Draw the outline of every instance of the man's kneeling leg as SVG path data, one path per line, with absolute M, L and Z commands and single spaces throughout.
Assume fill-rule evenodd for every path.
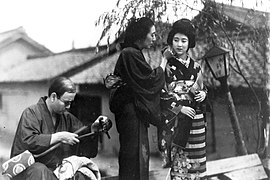
M 37 162 L 36 162 L 21 173 L 14 177 L 12 180 L 57 180 L 56 176 L 52 173 L 54 172 L 52 171 L 45 166 L 44 164 Z

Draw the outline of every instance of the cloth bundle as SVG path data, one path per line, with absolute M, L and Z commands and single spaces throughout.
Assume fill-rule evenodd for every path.
M 67 158 L 63 159 L 62 164 L 55 169 L 54 172 L 54 173 L 59 180 L 65 180 L 73 177 L 77 171 L 81 172 L 92 180 L 101 180 L 101 175 L 97 165 L 91 160 L 89 158 L 83 157 L 79 157 L 74 155 Z
M 2 164 L 3 171 L 2 174 L 5 175 L 6 175 L 11 178 L 19 174 L 23 171 L 28 167 L 35 163 L 35 161 L 33 155 L 27 150 L 22 153 L 16 156 L 15 156 Z

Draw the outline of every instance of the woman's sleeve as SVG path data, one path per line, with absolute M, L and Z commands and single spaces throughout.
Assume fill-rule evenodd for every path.
M 203 82 L 203 78 L 201 68 L 198 74 L 198 81 L 197 82 L 200 90 L 203 90 L 204 86 Z
M 124 52 L 123 54 L 122 52 L 123 68 L 124 66 L 123 73 L 123 78 L 125 82 L 126 80 L 134 91 L 135 92 L 143 94 L 154 94 L 161 90 L 163 88 L 164 84 L 164 76 L 163 69 L 160 67 L 153 69 L 150 66 L 145 60 L 141 52 Z
M 198 73 L 198 75 L 195 86 L 195 89 L 203 91 L 206 93 L 206 97 L 207 95 L 207 91 L 208 93 L 207 87 L 204 85 L 202 72 L 201 67 Z

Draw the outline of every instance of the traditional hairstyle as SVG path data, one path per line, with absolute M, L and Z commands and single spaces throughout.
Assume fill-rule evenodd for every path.
M 61 97 L 65 92 L 71 93 L 75 93 L 76 92 L 76 88 L 74 83 L 68 78 L 64 77 L 59 77 L 55 79 L 54 79 L 50 86 L 49 90 L 48 91 L 48 96 L 49 96 L 54 92 L 56 93 L 57 97 Z
M 138 19 L 132 18 L 129 23 L 126 30 L 124 40 L 124 47 L 132 46 L 137 40 L 144 40 L 149 32 L 150 32 L 151 27 L 154 26 L 154 23 L 150 18 L 144 17 Z
M 196 43 L 195 40 L 195 28 L 191 22 L 190 20 L 184 18 L 179 20 L 174 23 L 171 30 L 168 35 L 167 42 L 170 45 L 172 45 L 174 35 L 178 33 L 179 33 L 183 34 L 187 36 L 189 40 L 189 44 L 188 47 L 190 48 L 194 48 Z

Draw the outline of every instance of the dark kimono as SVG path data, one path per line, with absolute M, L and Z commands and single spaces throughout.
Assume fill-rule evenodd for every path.
M 206 124 L 204 116 L 205 110 L 203 103 L 197 103 L 194 99 L 197 90 L 204 90 L 202 79 L 200 66 L 189 57 L 185 62 L 173 57 L 168 60 L 165 75 L 166 85 L 162 95 L 162 118 L 173 131 L 172 137 L 163 132 L 158 135 L 162 136 L 159 138 L 160 148 L 165 159 L 165 166 L 170 164 L 171 168 L 170 174 L 172 180 L 178 180 L 182 179 L 195 180 L 204 179 L 206 170 Z M 196 116 L 192 119 L 181 113 L 182 106 L 192 107 L 196 112 Z
M 119 133 L 120 146 L 119 155 L 119 180 L 145 180 L 149 179 L 149 152 L 148 131 L 149 123 L 150 123 L 156 126 L 160 126 L 160 94 L 161 90 L 164 86 L 164 74 L 161 66 L 153 70 L 146 61 L 142 52 L 139 48 L 134 45 L 133 47 L 128 47 L 122 50 L 116 65 L 114 73 L 120 76 L 127 85 L 120 93 L 127 98 L 122 102 L 118 112 L 114 112 L 116 120 L 116 126 Z
M 45 101 L 46 97 L 39 99 L 37 104 L 31 106 L 24 110 L 20 119 L 13 143 L 11 151 L 11 158 L 21 153 L 26 150 L 28 150 L 34 155 L 40 154 L 50 148 L 51 134 L 62 131 L 74 132 L 83 126 L 81 122 L 74 116 L 68 112 L 64 112 L 63 114 L 59 115 L 54 126 L 50 113 L 46 105 Z M 63 159 L 73 154 L 76 148 L 69 146 L 71 145 L 61 144 L 60 146 L 47 154 L 41 157 L 35 158 L 35 164 L 31 166 L 23 172 L 15 177 L 14 179 L 25 179 L 27 176 L 27 179 L 44 179 L 48 180 L 57 178 L 51 172 L 59 165 L 60 165 Z M 33 175 L 35 172 L 35 167 L 44 169 L 44 165 L 48 168 L 44 170 L 41 174 Z M 96 147 L 91 147 L 94 149 L 98 147 L 96 143 Z

